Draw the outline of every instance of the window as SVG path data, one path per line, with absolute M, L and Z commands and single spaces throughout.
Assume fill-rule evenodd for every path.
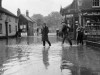
M 100 7 L 100 0 L 93 0 L 93 7 Z
M 2 24 L 0 24 L 0 34 L 2 34 Z
M 9 25 L 9 33 L 11 33 L 11 25 Z
M 15 17 L 15 23 L 17 23 L 17 19 Z
M 17 26 L 15 26 L 15 30 L 17 33 Z
M 2 20 L 2 13 L 0 13 L 0 20 Z

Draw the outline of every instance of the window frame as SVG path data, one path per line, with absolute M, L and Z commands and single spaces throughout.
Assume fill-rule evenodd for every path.
M 15 32 L 17 32 L 17 26 L 15 24 Z
M 0 22 L 0 27 L 1 25 L 0 30 L 0 34 L 2 34 L 2 24 Z
M 0 13 L 0 20 L 2 20 L 2 13 Z
M 92 7 L 100 7 L 100 0 L 99 1 L 93 0 L 92 1 Z M 99 3 L 98 4 L 98 2 L 99 2 Z
M 11 25 L 9 25 L 9 33 L 11 33 Z

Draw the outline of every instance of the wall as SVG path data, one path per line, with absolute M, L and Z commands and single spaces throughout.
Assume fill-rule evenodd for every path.
M 28 32 L 29 36 L 33 36 L 33 32 L 34 34 L 33 29 L 33 23 L 32 22 L 28 22 L 29 31 Z
M 82 0 L 82 7 L 81 5 L 80 9 L 91 9 L 93 4 L 93 0 Z
M 2 14 L 2 20 L 0 20 L 1 25 L 2 24 L 2 34 L 0 34 L 0 36 L 6 36 L 6 27 L 5 26 L 6 17 L 9 17 L 7 18 L 7 22 L 8 22 L 8 36 L 12 36 L 16 34 L 16 27 L 15 26 L 17 26 L 17 30 L 18 30 L 18 21 L 17 21 L 17 23 L 15 23 L 15 17 L 9 16 L 9 15 L 4 14 L 4 13 Z M 9 33 L 9 25 L 11 25 L 11 33 Z M 17 20 L 18 20 L 18 19 Z

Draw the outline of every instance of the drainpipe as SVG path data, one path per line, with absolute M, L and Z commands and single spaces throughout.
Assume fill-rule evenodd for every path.
M 27 24 L 27 36 L 29 36 L 29 32 L 28 21 Z
M 6 20 L 5 24 L 6 32 L 6 37 L 8 40 L 8 22 Z

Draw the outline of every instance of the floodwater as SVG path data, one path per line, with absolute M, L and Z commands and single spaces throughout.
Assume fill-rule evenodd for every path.
M 60 41 L 58 37 L 58 40 L 56 36 L 49 36 L 49 38 L 52 44 L 52 45 L 50 48 L 47 43 L 45 49 L 42 45 L 41 38 L 40 36 L 35 36 L 33 37 L 28 37 L 14 38 L 10 38 L 7 40 L 0 40 L 0 75 L 100 75 L 100 53 L 99 49 L 96 49 L 91 47 L 81 46 L 82 45 L 78 46 L 73 41 L 73 46 L 70 46 L 68 43 L 68 42 L 63 45 L 61 45 L 61 38 Z M 67 65 L 65 70 L 64 68 L 61 72 L 61 65 L 64 60 L 68 61 L 67 62 Z

